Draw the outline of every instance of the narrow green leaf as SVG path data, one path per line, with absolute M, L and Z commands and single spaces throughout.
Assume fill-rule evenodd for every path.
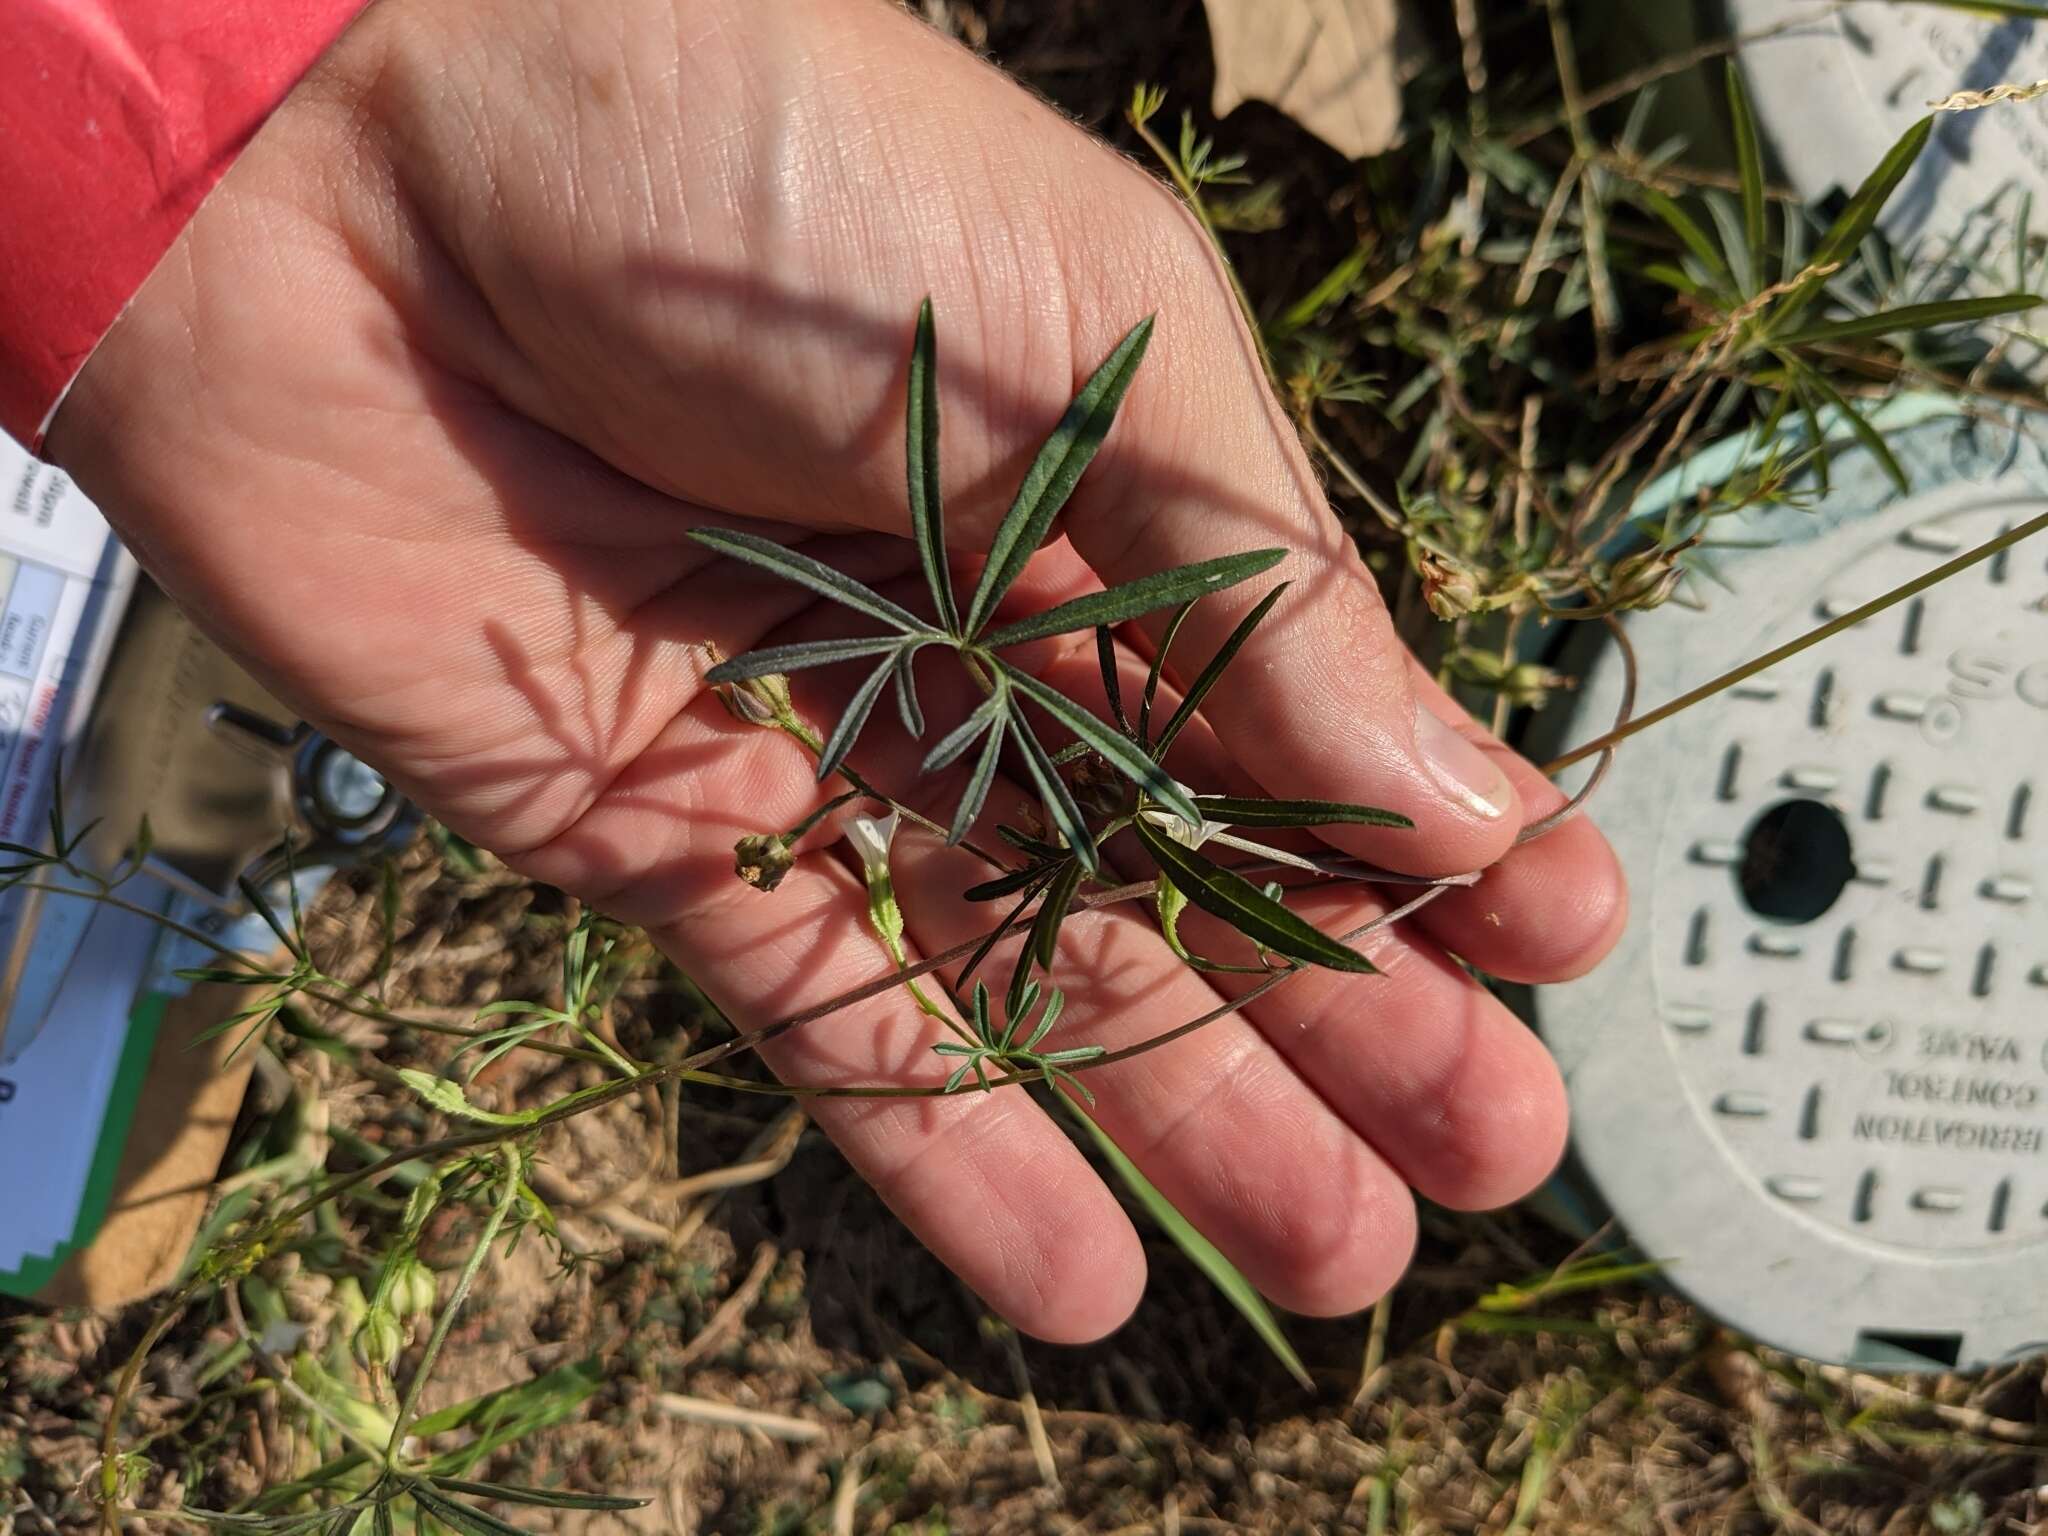
M 1786 363 L 1788 376 L 1805 425 L 1821 494 L 1828 495 L 1831 487 L 1831 458 L 1810 385 L 1814 372 L 1797 361 L 1793 354 L 1786 354 L 1780 359 Z
M 1166 662 L 1180 629 L 1195 607 L 1192 601 L 1178 609 L 1166 626 L 1152 660 L 1140 704 L 1137 735 L 1141 743 L 1147 740 L 1151 713 Z
M 763 569 L 905 633 L 940 634 L 931 625 L 852 578 L 811 557 L 750 533 L 714 528 L 690 529 L 689 537 L 722 554 Z
M 1047 887 L 1026 944 L 1019 954 L 1006 999 L 1006 1015 L 1013 1023 L 1028 1010 L 1025 991 L 1033 963 L 1050 975 L 1056 955 L 1058 935 L 1082 876 L 1079 860 L 1069 858 L 1060 864 Z
M 936 773 L 959 758 L 996 722 L 1001 710 L 1001 700 L 993 695 L 986 699 L 958 725 L 937 742 L 920 765 L 920 774 Z
M 1914 304 L 1810 326 L 1772 336 L 1773 345 L 1786 347 L 1881 336 L 1901 331 L 1917 331 L 1943 325 L 1977 321 L 2000 315 L 2026 311 L 2043 303 L 2041 296 L 2019 293 Z
M 530 1536 L 519 1528 L 484 1511 L 445 1496 L 423 1481 L 408 1484 L 408 1489 L 416 1504 L 463 1536 Z
M 446 1478 L 434 1478 L 434 1486 L 443 1492 L 549 1508 L 600 1511 L 621 1511 L 645 1507 L 652 1501 L 648 1498 L 589 1495 L 517 1485 L 469 1482 Z
M 1285 549 L 1264 549 L 1175 567 L 1098 593 L 1076 598 L 988 634 L 981 642 L 992 650 L 1089 627 L 1114 625 L 1162 608 L 1186 603 L 1235 585 L 1270 568 L 1286 557 Z
M 1653 187 L 1640 188 L 1640 195 L 1645 203 L 1681 240 L 1712 276 L 1725 283 L 1732 283 L 1732 276 L 1727 263 L 1715 243 L 1676 201 Z
M 1063 1092 L 1055 1095 L 1079 1123 L 1115 1173 L 1147 1213 L 1247 1321 L 1276 1358 L 1304 1389 L 1313 1390 L 1313 1382 L 1270 1306 L 1242 1273 L 1179 1212 L 1087 1112 Z
M 1012 871 L 971 887 L 963 893 L 963 899 L 970 902 L 983 902 L 996 899 L 1032 887 L 1042 885 L 1051 878 L 1052 865 L 1034 865 L 1023 869 Z
M 1860 443 L 1880 465 L 1901 494 L 1909 494 L 1910 486 L 1907 476 L 1881 435 L 1861 413 L 1827 380 L 1815 371 L 1809 375 L 1809 383 L 1825 402 L 1833 407 Z
M 433 1108 L 456 1117 L 484 1124 L 509 1127 L 530 1124 L 538 1117 L 538 1109 L 511 1114 L 501 1114 L 483 1109 L 469 1102 L 459 1084 L 416 1069 L 399 1069 L 399 1077 Z
M 1008 910 L 1000 921 L 985 937 L 963 967 L 958 984 L 963 986 L 997 945 L 1012 931 L 1026 909 L 1039 892 L 1040 886 L 1032 886 Z
M 1270 591 L 1240 622 L 1199 675 L 1153 746 L 1152 756 L 1163 762 L 1174 740 L 1193 718 L 1208 694 L 1215 686 L 1250 636 L 1268 615 L 1290 583 L 1282 582 Z
M 1070 790 L 1029 723 L 1021 707 L 1012 694 L 1005 699 L 1008 730 L 1018 746 L 1045 810 L 1071 851 L 1092 875 L 1099 871 L 1099 855 L 1092 836 Z
M 1150 316 L 1133 328 L 1085 383 L 1029 469 L 1013 503 L 998 528 L 966 618 L 965 633 L 977 636 L 1042 542 L 1057 515 L 1102 444 L 1150 340 L 1154 323 Z
M 1860 185 L 1815 248 L 1810 264 L 1818 267 L 1842 262 L 1856 249 L 1874 226 L 1879 213 L 1924 149 L 1932 132 L 1933 118 L 1926 115 L 1910 127 Z M 1766 329 L 1771 331 L 1788 324 L 1816 295 L 1825 279 L 1815 277 L 1803 283 L 1772 311 Z
M 1733 126 L 1752 291 L 1762 285 L 1767 237 L 1767 215 L 1763 168 L 1757 125 L 1746 94 L 1737 62 L 1731 58 L 1726 67 L 1726 92 Z
M 1108 625 L 1100 625 L 1095 630 L 1098 665 L 1111 717 L 1118 728 L 1126 734 L 1132 734 L 1133 729 L 1124 709 L 1114 633 Z
M 914 739 L 921 738 L 924 731 L 924 719 L 917 695 L 913 667 L 916 647 L 906 646 L 894 657 L 894 678 L 899 715 L 909 735 Z
M 992 719 L 969 781 L 956 808 L 947 836 L 948 846 L 956 846 L 966 838 L 982 809 L 993 782 L 999 761 L 1004 733 L 1001 724 Z M 1000 710 L 999 697 L 996 701 Z
M 825 743 L 817 764 L 816 777 L 821 782 L 835 772 L 855 743 L 885 685 L 895 670 L 894 658 L 885 658 L 855 692 Z
M 1132 824 L 1141 842 L 1178 889 L 1195 905 L 1226 922 L 1255 943 L 1293 959 L 1342 971 L 1371 974 L 1375 969 L 1364 956 L 1324 934 L 1253 884 L 1173 839 L 1166 831 L 1141 816 Z
M 1357 804 L 1312 800 L 1271 799 L 1262 797 L 1197 796 L 1194 803 L 1206 821 L 1241 827 L 1306 827 L 1339 824 L 1363 825 L 1408 829 L 1415 825 L 1409 817 L 1392 811 Z
M 931 300 L 927 296 L 920 306 L 910 364 L 906 416 L 906 447 L 908 498 L 914 536 L 920 560 L 942 627 L 955 634 L 960 628 L 946 555 L 940 476 L 939 423 L 935 329 Z
M 1028 674 L 999 660 L 997 664 L 1013 689 L 1040 705 L 1058 722 L 1158 802 L 1193 825 L 1198 818 L 1188 794 L 1161 767 L 1134 744 L 1084 708 Z M 1012 709 L 1013 720 L 1021 711 Z
M 731 683 L 773 674 L 787 673 L 887 653 L 903 645 L 901 635 L 890 635 L 805 642 L 756 649 L 720 663 L 705 675 L 707 681 L 716 684 Z

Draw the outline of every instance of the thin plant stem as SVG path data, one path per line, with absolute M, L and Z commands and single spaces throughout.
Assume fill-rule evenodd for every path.
M 506 1221 L 520 1191 L 519 1153 L 509 1140 L 501 1146 L 502 1184 L 500 1195 L 456 1283 L 450 1299 L 438 1317 L 420 1361 L 412 1375 L 395 1416 L 392 1436 L 384 1454 L 386 1467 L 395 1471 L 406 1431 L 419 1398 L 449 1332 L 495 1239 Z
M 1647 729 L 1913 597 L 2048 528 L 2048 513 L 2042 513 L 1872 600 L 1633 719 L 1545 764 L 1543 771 L 1551 776 L 1589 757 L 1608 750 Z

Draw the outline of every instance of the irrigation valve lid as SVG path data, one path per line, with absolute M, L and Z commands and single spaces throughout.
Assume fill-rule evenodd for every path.
M 2048 542 L 2037 538 L 1811 650 L 1623 747 L 1595 809 L 1630 878 L 1636 913 L 1612 962 L 1587 979 L 1538 994 L 1539 1024 L 1567 1075 L 1578 1159 L 1637 1245 L 1704 1307 L 1768 1342 L 1810 1357 L 1877 1364 L 1984 1363 L 2048 1347 Z M 1723 553 L 1727 589 L 1701 583 L 1704 615 L 1672 605 L 1631 621 L 1647 702 L 1669 697 L 1868 599 L 2039 512 L 2048 496 L 2042 452 L 1995 425 L 1926 424 L 1895 440 L 1919 493 L 1900 499 L 1867 457 L 1837 455 L 1833 491 L 1815 510 L 1772 513 L 1761 532 L 1774 547 Z M 1611 647 L 1595 661 L 1569 732 L 1581 740 L 1613 718 L 1622 670 Z

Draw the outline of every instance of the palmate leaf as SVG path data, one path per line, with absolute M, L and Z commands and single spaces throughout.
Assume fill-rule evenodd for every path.
M 1190 902 L 1229 924 L 1256 944 L 1295 960 L 1353 973 L 1374 973 L 1375 967 L 1364 956 L 1324 934 L 1255 885 L 1174 840 L 1166 831 L 1141 816 L 1132 824 L 1140 840 L 1162 870 Z
M 1271 590 L 1240 622 L 1202 671 L 1161 733 L 1151 752 L 1154 758 L 1162 761 L 1178 735 L 1193 718 L 1206 698 L 1249 637 L 1268 615 L 1290 583 L 1283 582 Z M 1156 682 L 1148 688 L 1148 696 L 1156 686 Z
M 811 557 L 751 534 L 718 528 L 690 529 L 689 537 L 722 554 L 770 572 L 905 633 L 940 634 L 931 625 L 856 580 Z
M 1162 768 L 1133 743 L 1078 704 L 1021 670 L 997 661 L 1014 693 L 1021 693 L 1039 705 L 1070 732 L 1158 802 L 1192 825 L 1199 820 L 1189 795 Z M 1012 719 L 1021 718 L 1021 710 L 1012 705 Z
M 2039 295 L 2015 293 L 1914 304 L 1814 325 L 1773 336 L 1773 345 L 1792 346 L 1853 340 L 1979 320 L 2035 308 L 2044 301 Z
M 985 635 L 981 642 L 992 650 L 1079 629 L 1118 624 L 1159 609 L 1179 605 L 1230 587 L 1270 569 L 1287 555 L 1283 549 L 1263 549 L 1171 568 L 1104 591 L 1073 599 Z
M 1059 512 L 1103 442 L 1149 342 L 1154 322 L 1149 316 L 1130 331 L 1083 386 L 1030 467 L 1013 503 L 998 527 L 966 618 L 965 633 L 977 636 L 1042 542 Z
M 783 674 L 891 652 L 904 644 L 900 634 L 804 642 L 756 649 L 720 663 L 706 674 L 707 681 L 720 684 L 743 681 L 772 674 Z
M 1411 818 L 1396 812 L 1357 804 L 1311 800 L 1270 799 L 1261 797 L 1197 796 L 1194 803 L 1206 821 L 1240 827 L 1294 828 L 1343 824 L 1410 829 L 1414 824 Z
M 946 554 L 940 480 L 939 425 L 935 325 L 930 297 L 920 305 L 909 371 L 906 417 L 906 450 L 908 497 L 913 533 L 921 564 L 941 622 L 946 631 L 958 634 L 959 624 Z

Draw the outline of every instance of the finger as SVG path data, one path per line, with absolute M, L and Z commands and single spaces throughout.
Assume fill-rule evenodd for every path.
M 1282 546 L 1296 588 L 1245 650 L 1246 685 L 1219 692 L 1210 714 L 1230 750 L 1275 794 L 1380 803 L 1416 819 L 1416 837 L 1348 827 L 1332 838 L 1373 859 L 1434 872 L 1483 866 L 1505 851 L 1518 820 L 1513 788 L 1491 759 L 1418 705 L 1401 648 L 1369 574 L 1325 504 L 1209 241 L 1161 186 L 930 30 L 886 8 L 813 0 L 763 7 L 726 0 L 696 13 L 701 46 L 659 49 L 661 74 L 634 56 L 426 20 L 369 18 L 329 66 L 353 136 L 366 114 L 396 143 L 435 143 L 446 134 L 451 52 L 489 114 L 500 73 L 540 108 L 459 126 L 478 154 L 419 157 L 399 173 L 407 211 L 447 232 L 469 307 L 449 302 L 447 273 L 421 267 L 412 243 L 365 237 L 357 246 L 436 351 L 457 355 L 509 400 L 647 483 L 693 501 L 784 521 L 905 529 L 901 416 L 910 316 L 928 293 L 938 316 L 949 525 L 963 548 L 980 548 L 1071 391 L 1146 311 L 1159 326 L 1104 453 L 1068 509 L 1073 544 L 1108 583 L 1255 547 Z M 343 188 L 343 220 L 373 232 L 400 226 L 391 177 Z M 1214 649 L 1254 599 L 1237 591 L 1202 604 L 1186 636 L 1198 654 Z M 565 224 L 558 178 L 531 173 L 562 158 L 570 184 L 597 189 Z M 847 146 L 918 144 L 918 153 L 855 161 Z M 628 77 L 601 103 L 588 82 L 601 65 Z M 817 68 L 814 38 L 834 37 L 834 67 Z M 439 26 L 438 46 L 403 42 Z
M 1413 1246 L 1413 1205 L 1394 1173 L 1243 1020 L 1226 1017 L 1165 1048 L 1085 1075 L 1098 1098 L 1097 1121 L 1170 1201 L 1275 1301 L 1297 1311 L 1329 1315 L 1364 1307 L 1396 1279 Z M 1072 915 L 1062 929 L 1055 981 L 1068 998 L 1061 1025 L 1046 1046 L 1131 1044 L 1215 1008 L 1219 996 L 1171 953 L 1142 913 L 1118 907 Z M 896 892 L 919 949 L 930 953 L 979 936 L 997 921 L 1007 903 L 969 904 L 960 895 L 990 873 L 973 855 L 908 826 L 898 835 L 891 864 Z M 951 811 L 964 765 L 925 779 L 916 774 L 921 747 L 893 730 L 873 730 L 859 749 L 862 772 L 937 817 Z M 934 720 L 962 717 L 976 694 L 959 669 L 935 669 L 925 688 L 928 714 Z M 830 719 L 849 687 L 846 679 L 818 672 L 796 679 L 800 702 Z M 979 843 L 999 847 L 993 828 L 1028 800 L 1013 782 L 999 778 L 975 834 Z M 1033 652 L 1064 685 L 1094 649 L 1086 639 Z M 1013 939 L 994 951 L 981 972 L 999 1008 L 1021 941 Z M 817 638 L 827 620 L 813 614 L 775 633 L 775 641 Z M 1071 567 L 1049 559 L 1034 579 L 1069 580 Z
M 1471 965 L 1503 980 L 1528 983 L 1563 981 L 1589 972 L 1616 944 L 1628 918 L 1628 893 L 1618 860 L 1591 817 L 1590 807 L 1537 839 L 1516 847 L 1485 871 L 1477 885 L 1449 892 L 1417 916 L 1422 929 Z M 1568 797 L 1525 759 L 1487 734 L 1416 665 L 1416 686 L 1426 705 L 1488 751 L 1516 785 L 1524 817 L 1531 822 L 1552 814 Z
M 618 894 L 605 909 L 643 926 L 743 1031 L 760 1028 L 887 973 L 891 963 L 865 921 L 866 898 L 858 880 L 829 852 L 804 853 L 772 895 L 748 888 L 733 874 L 731 844 L 741 834 L 794 822 L 816 802 L 805 752 L 779 732 L 741 725 L 706 698 L 688 708 L 569 833 L 519 861 L 529 874 L 547 880 L 557 868 L 611 871 Z M 1134 1307 L 1144 1280 L 1143 1253 L 1123 1211 L 1067 1137 L 1021 1093 L 941 1099 L 811 1099 L 806 1103 L 819 1124 L 911 1230 L 992 1308 L 1029 1334 L 1059 1342 L 1086 1342 L 1116 1328 Z M 778 1076 L 793 1084 L 899 1083 L 937 1085 L 946 1069 L 930 1047 L 945 1035 L 899 988 L 772 1040 L 761 1053 Z
M 1536 1037 L 1411 919 L 1357 941 L 1382 974 L 1357 977 L 1319 969 L 1303 971 L 1248 1008 L 1246 1015 L 1311 1085 L 1420 1193 L 1454 1208 L 1486 1209 L 1520 1198 L 1547 1176 L 1559 1157 L 1567 1122 L 1558 1069 Z M 1289 907 L 1332 936 L 1348 933 L 1387 911 L 1387 896 L 1355 883 L 1299 890 L 1288 896 Z M 1175 743 L 1174 769 L 1201 788 L 1229 787 L 1230 766 L 1207 723 L 1196 719 Z M 1181 918 L 1182 938 L 1196 953 L 1234 965 L 1256 958 L 1240 934 L 1192 907 Z M 1054 685 L 1098 707 L 1103 692 L 1091 658 L 1070 654 L 1049 662 L 1044 676 Z M 1256 978 L 1215 972 L 1208 981 L 1226 996 L 1241 996 Z M 1122 661 L 1123 691 L 1132 696 L 1143 683 L 1137 662 Z M 1505 934 L 1494 946 L 1519 961 L 1530 958 Z M 1530 861 L 1522 861 L 1515 880 L 1527 880 Z M 1418 893 L 1410 886 L 1393 893 L 1403 901 Z M 1434 912 L 1452 892 L 1422 911 Z
M 1092 1117 L 1169 1201 L 1278 1305 L 1311 1315 L 1337 1315 L 1366 1306 L 1394 1283 L 1410 1258 L 1415 1232 L 1412 1202 L 1402 1181 L 1250 1025 L 1233 1014 L 1161 1048 L 1080 1076 L 1097 1098 Z M 1072 914 L 1062 926 L 1055 979 L 1067 1001 L 1046 1049 L 1098 1044 L 1113 1051 L 1137 1043 L 1215 1008 L 1218 994 L 1173 956 L 1143 916 L 1125 907 Z M 902 844 L 894 868 L 906 915 L 923 948 L 949 946 L 981 932 L 994 913 L 959 901 L 959 892 L 982 875 L 969 855 L 917 837 Z M 1009 939 L 986 962 L 997 1008 L 1019 941 Z
M 1380 973 L 1358 977 L 1320 969 L 1306 969 L 1247 1008 L 1248 1016 L 1299 1072 L 1424 1196 L 1455 1209 L 1487 1209 L 1529 1194 L 1552 1171 L 1562 1153 L 1567 1125 L 1566 1095 L 1555 1063 L 1534 1034 L 1427 937 L 1398 925 L 1353 941 Z M 1386 899 L 1356 887 L 1320 887 L 1291 894 L 1288 906 L 1327 932 L 1348 933 L 1386 911 Z M 1251 957 L 1244 939 L 1208 915 L 1193 910 L 1183 918 L 1183 936 L 1194 951 L 1229 963 Z M 1228 995 L 1241 995 L 1252 978 L 1221 973 L 1214 981 Z

